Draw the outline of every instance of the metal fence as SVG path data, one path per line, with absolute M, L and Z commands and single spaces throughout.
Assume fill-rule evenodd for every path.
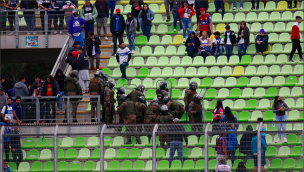
M 5 126 L 1 127 L 0 148 L 0 166 L 3 167 L 4 160 L 7 161 L 6 157 L 9 157 L 8 163 L 16 170 L 20 168 L 24 171 L 34 170 L 43 171 L 108 171 L 202 171 L 212 171 L 229 166 L 234 171 L 239 168 L 239 163 L 252 172 L 256 167 L 259 172 L 263 169 L 270 170 L 303 171 L 303 153 L 304 142 L 302 138 L 304 133 L 303 122 L 290 122 L 260 123 L 256 122 L 254 123 L 229 123 L 171 124 L 119 125 L 50 125 L 24 126 Z M 275 143 L 273 139 L 278 139 L 278 133 L 282 134 L 287 133 L 287 143 L 283 142 Z M 286 131 L 278 131 L 274 129 L 275 125 L 286 126 Z M 20 158 L 16 151 L 19 146 L 23 156 Z M 245 145 L 249 143 L 254 144 L 248 149 Z M 239 144 L 234 147 L 231 142 L 235 141 Z M 222 151 L 224 152 L 224 160 L 227 162 L 223 164 Z M 176 142 L 180 136 L 184 141 Z M 265 140 L 267 145 L 266 152 L 264 152 L 265 148 Z M 16 139 L 22 140 L 16 143 Z M 255 148 L 250 148 L 256 144 Z M 245 138 L 251 137 L 249 140 Z

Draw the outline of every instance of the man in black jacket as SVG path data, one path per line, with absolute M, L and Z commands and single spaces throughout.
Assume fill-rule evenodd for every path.
M 236 46 L 236 36 L 233 30 L 230 30 L 230 26 L 228 25 L 226 25 L 225 30 L 226 28 L 226 32 L 223 34 L 225 35 L 224 42 L 226 51 L 226 55 L 228 59 L 228 62 L 231 55 L 232 55 L 233 47 L 234 46 Z
M 119 43 L 123 42 L 123 34 L 126 26 L 125 21 L 123 15 L 120 14 L 120 10 L 118 7 L 116 10 L 116 14 L 111 18 L 110 25 L 110 30 L 112 34 L 113 38 L 114 50 L 112 55 L 113 57 L 116 53 L 117 47 L 117 38 L 119 42 Z
M 207 12 L 207 11 L 209 7 L 208 0 L 195 0 L 195 5 L 194 3 L 195 7 L 194 5 L 196 11 L 197 23 L 200 22 L 199 16 L 201 15 L 200 10 L 200 8 L 204 8 L 206 12 Z
M 36 34 L 35 30 L 36 32 L 35 22 L 36 18 L 35 20 L 35 13 L 34 11 L 32 12 L 23 12 L 25 21 L 26 21 L 28 33 L 29 36 L 31 30 L 32 31 L 33 31 L 34 36 Z M 34 1 L 22 0 L 20 4 L 20 9 L 24 10 L 31 9 L 35 10 L 38 9 L 38 5 L 37 1 Z
M 87 92 L 88 94 L 88 83 L 90 79 L 89 76 L 89 70 L 88 72 L 89 65 L 88 58 L 84 52 L 82 47 L 78 47 L 77 49 L 78 55 L 79 53 L 77 60 L 77 69 L 79 72 L 79 84 L 81 85 L 83 93 Z
M 200 47 L 200 41 L 196 35 L 194 31 L 191 31 L 190 33 L 190 37 L 187 39 L 185 43 L 186 49 L 187 52 L 190 57 L 194 58 L 194 54 L 198 52 L 198 48 Z
M 99 38 L 101 34 L 101 27 L 103 27 L 104 32 L 104 36 L 105 40 L 108 40 L 107 35 L 107 20 L 109 16 L 109 9 L 108 2 L 104 0 L 97 0 L 94 5 L 95 5 L 96 9 L 98 13 L 98 15 L 96 19 L 97 23 L 97 33 Z
M 89 32 L 89 36 L 86 40 L 84 45 L 86 52 L 86 53 L 89 57 L 90 61 L 90 69 L 93 70 L 94 70 L 94 57 L 96 57 L 96 69 L 99 69 L 100 61 L 100 49 L 99 45 L 101 44 L 99 37 L 95 36 L 94 37 L 94 32 Z

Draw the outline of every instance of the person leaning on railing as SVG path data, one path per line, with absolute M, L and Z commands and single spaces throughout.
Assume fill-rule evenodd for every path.
M 34 36 L 36 33 L 36 27 L 35 23 L 36 21 L 35 14 L 34 10 L 38 9 L 38 5 L 37 1 L 33 1 L 23 0 L 20 3 L 20 9 L 25 10 L 33 9 L 32 10 L 34 11 L 28 12 L 23 12 L 24 18 L 27 25 L 27 31 L 28 31 L 27 35 L 30 35 L 30 31 L 33 31 Z
M 19 0 L 6 0 L 4 6 L 8 9 L 13 10 L 17 10 L 20 5 Z M 8 16 L 9 26 L 11 33 L 8 35 L 12 35 L 14 34 L 13 32 L 14 30 L 13 25 L 14 25 L 16 21 L 15 20 L 15 12 L 8 12 Z

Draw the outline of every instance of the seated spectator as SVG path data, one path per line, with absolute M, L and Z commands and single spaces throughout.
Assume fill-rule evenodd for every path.
M 258 150 L 257 141 L 258 141 L 257 137 L 257 133 L 254 133 L 253 136 L 251 143 L 251 151 L 254 157 L 254 172 L 257 172 L 257 155 L 258 157 L 257 153 L 258 151 L 257 148 Z M 262 172 L 265 172 L 264 166 L 266 165 L 266 158 L 264 153 L 266 152 L 267 148 L 266 141 L 265 143 L 264 139 L 261 139 L 261 166 Z
M 233 10 L 235 10 L 237 9 L 237 4 L 236 0 L 233 0 L 233 7 L 234 5 Z M 240 0 L 240 10 L 244 9 L 243 8 L 243 0 Z
M 239 152 L 244 154 L 247 155 L 247 160 L 253 158 L 253 154 L 251 152 L 251 142 L 253 135 L 253 133 L 246 133 L 241 137 L 240 143 L 240 147 Z M 250 125 L 249 124 L 246 128 L 246 131 L 250 132 L 250 131 L 252 132 L 253 130 L 252 126 Z
M 198 37 L 196 35 L 194 31 L 191 31 L 190 33 L 190 37 L 186 40 L 185 47 L 186 45 L 186 50 L 188 54 L 191 58 L 194 58 L 195 57 L 195 53 L 199 52 L 198 51 L 199 46 L 200 48 L 200 41 Z
M 224 39 L 220 37 L 220 31 L 219 33 L 218 31 L 214 33 L 214 37 L 215 37 L 213 40 L 211 51 L 211 54 L 213 54 L 217 60 L 218 54 L 223 54 L 224 50 Z
M 224 37 L 224 42 L 225 46 L 226 54 L 228 60 L 228 62 L 231 55 L 232 55 L 233 47 L 234 46 L 236 46 L 236 36 L 233 30 L 230 30 L 230 26 L 228 25 L 226 25 L 225 30 L 226 28 L 226 32 L 224 32 L 225 38 Z
M 228 167 L 226 158 L 222 157 L 221 156 L 218 160 L 218 162 L 221 164 L 219 164 L 217 169 L 214 170 L 217 172 L 231 172 L 231 170 L 229 166 Z
M 212 54 L 210 54 L 211 51 L 212 41 L 208 36 L 207 32 L 205 30 L 204 32 L 203 30 L 202 35 L 199 40 L 200 40 L 200 53 L 203 58 L 204 56 L 204 60 L 206 60 L 206 57 Z
M 260 31 L 260 35 L 257 35 L 255 40 L 256 54 L 262 54 L 263 52 L 268 50 L 268 40 L 269 38 L 267 34 L 266 36 L 264 29 L 261 29 Z
M 80 43 L 79 41 L 75 41 L 69 51 L 65 60 L 66 63 L 69 63 L 70 66 L 71 64 L 72 70 L 77 70 L 77 62 L 78 52 L 76 51 L 79 46 L 80 48 Z
M 6 161 L 3 163 L 4 167 L 3 172 L 13 172 L 13 171 L 8 164 L 8 162 Z
M 235 172 L 248 172 L 248 170 L 246 168 L 246 164 L 242 161 L 240 162 L 239 162 L 238 166 Z
M 224 114 L 221 118 L 219 122 L 223 122 L 232 123 L 238 122 L 238 121 L 236 117 L 231 111 L 230 107 L 226 106 L 224 112 Z M 231 127 L 235 129 L 236 130 L 238 129 L 239 125 L 237 124 L 233 125 L 235 124 L 232 124 Z M 223 125 L 222 128 L 224 130 L 228 130 L 226 129 L 230 127 L 231 126 L 229 125 Z

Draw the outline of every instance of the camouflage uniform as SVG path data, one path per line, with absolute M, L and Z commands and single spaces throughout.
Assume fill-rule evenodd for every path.
M 197 92 L 190 89 L 186 89 L 185 92 L 184 100 L 185 104 L 186 110 L 188 110 L 190 102 L 192 101 L 192 97 L 196 94 L 197 94 Z
M 89 89 L 90 95 L 98 95 L 102 95 L 101 94 L 104 89 L 102 86 L 102 81 L 100 77 L 95 76 L 95 77 L 90 80 Z M 95 115 L 97 108 L 97 103 L 98 99 L 96 98 L 90 98 L 91 110 L 90 114 L 91 116 L 91 122 L 95 122 Z M 101 98 L 101 96 L 100 96 L 100 100 Z
M 188 114 L 190 119 L 190 123 L 202 123 L 202 104 L 200 102 L 196 102 L 192 101 L 189 105 L 189 107 Z M 200 127 L 196 126 L 192 126 L 192 131 L 196 131 L 196 128 L 199 132 L 200 131 L 203 129 Z
M 167 104 L 169 112 L 175 117 L 173 118 L 177 118 L 181 119 L 185 111 L 184 105 L 180 103 L 176 100 L 172 100 L 167 103 Z
M 161 111 L 157 118 L 155 122 L 158 123 L 172 123 L 174 118 L 172 114 L 168 112 L 168 110 L 166 111 Z M 160 142 L 162 148 L 163 147 L 164 147 L 165 142 L 167 143 L 167 147 L 170 147 L 170 139 L 168 134 L 163 134 L 159 135 L 159 137 Z M 166 126 L 159 126 L 159 130 L 162 131 L 168 131 L 168 127 Z M 165 106 L 167 105 L 162 105 Z
M 113 123 L 114 109 L 115 111 L 114 106 L 115 102 L 114 95 L 114 91 L 109 87 L 105 87 L 104 96 L 104 103 L 103 110 L 102 108 L 104 115 L 105 113 L 105 118 L 104 118 L 106 123 Z
M 124 87 L 119 87 L 116 95 L 116 100 L 118 101 L 118 105 L 119 107 L 122 103 L 122 101 L 120 99 L 121 95 L 126 93 L 124 92 L 120 92 L 120 90 L 119 92 L 120 88 L 123 88 L 125 91 L 125 88 Z M 119 124 L 123 124 L 123 120 L 124 118 L 122 113 L 118 113 L 119 115 Z
M 140 102 L 136 102 L 135 104 L 136 114 L 136 123 L 138 124 L 142 124 L 144 123 L 144 119 L 145 113 L 147 109 L 147 105 L 145 104 Z M 140 132 L 142 132 L 142 127 L 137 127 L 137 131 Z
M 159 101 L 159 105 L 162 106 L 160 105 L 164 105 L 163 98 L 166 96 L 168 96 L 168 89 L 160 89 L 160 88 L 156 90 L 157 97 Z
M 139 90 L 136 89 L 134 90 L 128 94 L 128 98 L 129 97 L 131 101 L 136 102 L 138 102 L 138 97 L 143 96 L 144 96 L 143 92 L 142 92 Z

